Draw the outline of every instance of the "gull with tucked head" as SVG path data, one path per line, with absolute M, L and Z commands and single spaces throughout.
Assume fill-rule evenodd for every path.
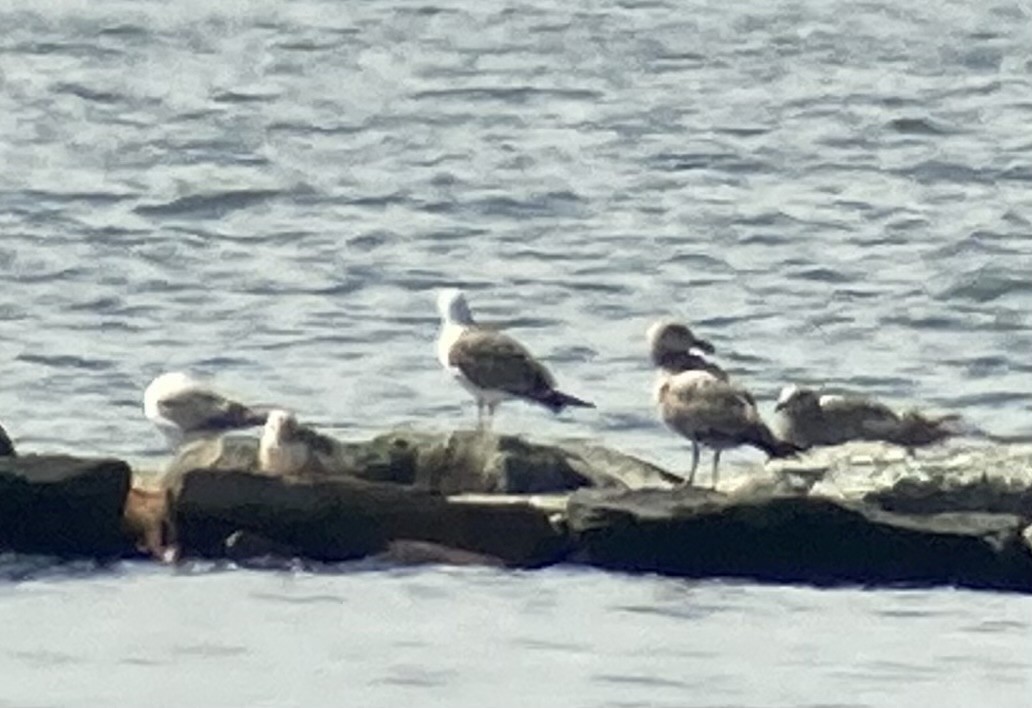
M 275 409 L 269 412 L 260 441 L 258 458 L 259 468 L 264 473 L 283 476 L 295 476 L 307 473 L 326 473 L 323 457 L 333 456 L 335 445 L 333 440 L 305 426 L 299 424 L 295 415 L 291 412 L 280 409 Z
M 515 398 L 542 405 L 557 414 L 568 406 L 593 408 L 594 404 L 557 390 L 553 375 L 524 346 L 507 334 L 480 326 L 475 321 L 464 293 L 457 289 L 445 289 L 438 293 L 437 304 L 442 323 L 437 345 L 437 357 L 440 363 L 476 400 L 478 409 L 478 427 L 489 429 L 496 407 L 504 400 Z
M 928 445 L 961 433 L 958 415 L 952 414 L 933 418 L 912 409 L 899 414 L 880 402 L 862 396 L 820 394 L 812 389 L 790 384 L 781 390 L 775 409 L 781 418 L 782 436 L 802 447 L 836 445 L 853 440 L 882 441 L 900 445 L 912 452 L 914 447 Z
M 144 413 L 162 432 L 173 449 L 189 441 L 222 433 L 229 430 L 247 428 L 264 424 L 268 410 L 253 408 L 230 399 L 216 392 L 202 382 L 183 372 L 168 372 L 158 376 L 149 384 L 144 393 Z

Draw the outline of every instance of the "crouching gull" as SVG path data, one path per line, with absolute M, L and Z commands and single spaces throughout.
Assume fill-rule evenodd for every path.
M 147 387 L 144 394 L 144 410 L 146 417 L 154 423 L 165 436 L 171 447 L 175 448 L 186 442 L 230 430 L 257 426 L 265 424 L 268 410 L 253 408 L 229 399 L 214 391 L 205 384 L 182 372 L 167 372 L 154 379 Z
M 784 437 L 800 446 L 837 445 L 853 440 L 883 441 L 906 447 L 912 454 L 915 447 L 928 445 L 962 433 L 959 415 L 951 414 L 932 418 L 913 410 L 899 414 L 884 404 L 861 396 L 822 395 L 811 389 L 791 384 L 782 389 L 775 408 L 781 419 Z
M 294 476 L 304 473 L 325 473 L 327 469 L 324 460 L 334 454 L 336 446 L 332 439 L 298 423 L 294 413 L 281 409 L 274 409 L 268 413 L 259 445 L 259 469 L 267 474 L 289 476 Z
M 713 364 L 696 368 L 679 368 L 686 363 L 684 359 L 664 358 L 665 350 L 671 347 L 670 342 L 686 341 L 684 333 L 688 328 L 676 323 L 660 322 L 649 328 L 647 335 L 653 362 L 661 362 L 654 392 L 654 400 L 661 418 L 667 426 L 692 442 L 692 466 L 685 484 L 692 486 L 699 461 L 701 444 L 713 450 L 711 488 L 717 487 L 719 459 L 723 450 L 747 444 L 764 451 L 771 457 L 788 457 L 800 451 L 796 445 L 778 439 L 761 419 L 752 395 L 742 387 L 730 383 L 725 373 Z
M 476 400 L 478 409 L 478 428 L 489 429 L 495 411 L 499 403 L 506 399 L 515 398 L 539 404 L 557 413 L 569 406 L 594 408 L 594 404 L 557 390 L 553 375 L 526 348 L 509 335 L 476 325 L 464 294 L 458 289 L 446 289 L 439 293 L 437 303 L 442 322 L 437 348 L 438 360 Z

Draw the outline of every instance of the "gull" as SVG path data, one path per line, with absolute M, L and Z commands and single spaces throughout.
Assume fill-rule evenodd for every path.
M 960 419 L 956 413 L 932 418 L 912 409 L 899 414 L 884 404 L 862 396 L 822 395 L 811 389 L 792 384 L 782 388 L 775 408 L 784 423 L 784 437 L 803 447 L 818 445 L 837 445 L 853 440 L 882 441 L 904 446 L 913 454 L 913 448 L 938 442 L 962 432 L 957 425 Z
M 332 456 L 336 449 L 335 441 L 305 426 L 300 425 L 292 412 L 280 409 L 275 409 L 269 412 L 259 444 L 259 469 L 268 474 L 288 476 L 295 476 L 304 473 L 323 473 L 327 471 L 322 458 Z
M 507 334 L 477 325 L 463 292 L 457 289 L 444 289 L 439 294 L 436 302 L 443 322 L 437 344 L 437 356 L 440 363 L 476 399 L 478 411 L 478 428 L 489 429 L 497 406 L 504 400 L 515 398 L 539 404 L 557 414 L 568 406 L 594 408 L 594 404 L 557 390 L 553 375 L 524 346 Z
M 747 444 L 763 451 L 771 457 L 793 456 L 799 449 L 794 444 L 777 439 L 760 417 L 753 397 L 746 389 L 731 383 L 723 371 L 714 365 L 683 369 L 676 368 L 686 360 L 665 356 L 676 349 L 670 342 L 689 341 L 678 328 L 691 332 L 678 323 L 660 322 L 649 328 L 647 335 L 653 362 L 660 362 L 658 377 L 652 396 L 660 417 L 669 428 L 690 440 L 692 444 L 692 465 L 685 486 L 692 486 L 700 457 L 700 444 L 713 450 L 711 488 L 717 487 L 719 462 L 721 451 Z
M 154 423 L 165 436 L 170 446 L 174 449 L 186 442 L 230 430 L 257 426 L 265 423 L 268 411 L 250 407 L 229 399 L 214 391 L 205 384 L 183 372 L 166 372 L 155 378 L 147 387 L 144 394 L 144 410 L 146 417 Z

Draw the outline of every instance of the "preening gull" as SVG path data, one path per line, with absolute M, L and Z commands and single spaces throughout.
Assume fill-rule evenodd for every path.
M 853 440 L 884 441 L 905 447 L 912 451 L 914 447 L 928 445 L 962 433 L 959 415 L 951 414 L 932 418 L 913 410 L 898 413 L 880 402 L 860 396 L 822 395 L 811 389 L 791 384 L 781 390 L 775 409 L 781 418 L 784 438 L 804 447 L 819 445 L 837 445 Z
M 300 425 L 293 413 L 278 408 L 269 412 L 259 444 L 259 469 L 268 474 L 292 476 L 304 473 L 324 473 L 326 469 L 322 458 L 334 455 L 335 445 L 333 440 L 305 426 Z
M 553 376 L 526 348 L 510 336 L 498 331 L 481 327 L 476 324 L 464 294 L 458 289 L 446 289 L 439 293 L 437 303 L 442 325 L 437 344 L 438 360 L 476 400 L 478 409 L 478 427 L 489 427 L 498 404 L 507 399 L 516 398 L 542 405 L 557 413 L 568 406 L 593 408 L 594 404 L 557 390 Z
M 229 399 L 214 391 L 205 384 L 183 372 L 167 372 L 154 379 L 147 387 L 144 394 L 144 413 L 159 428 L 173 448 L 190 441 L 230 430 L 257 426 L 265 423 L 268 410 L 253 408 Z
M 712 487 L 717 487 L 719 459 L 723 450 L 744 445 L 756 447 L 772 457 L 784 457 L 796 454 L 799 450 L 794 444 L 777 439 L 760 417 L 753 396 L 745 389 L 729 382 L 726 375 L 718 366 L 714 372 L 707 367 L 679 369 L 684 360 L 663 358 L 665 348 L 672 350 L 671 341 L 687 341 L 678 329 L 687 330 L 682 324 L 661 322 L 649 328 L 647 335 L 653 362 L 667 362 L 660 366 L 653 398 L 661 418 L 668 427 L 692 441 L 692 465 L 685 485 L 692 486 L 699 461 L 701 444 L 713 450 Z

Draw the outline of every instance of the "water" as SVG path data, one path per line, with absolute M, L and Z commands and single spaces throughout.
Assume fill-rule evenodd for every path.
M 140 414 L 140 391 L 162 369 L 189 368 L 250 400 L 278 403 L 342 437 L 362 437 L 396 424 L 450 428 L 473 420 L 472 404 L 433 362 L 433 287 L 460 283 L 485 319 L 504 321 L 553 366 L 563 387 L 600 405 L 555 418 L 518 404 L 503 407 L 497 426 L 508 431 L 600 441 L 676 469 L 687 464 L 684 444 L 657 425 L 648 406 L 643 331 L 664 313 L 691 320 L 768 410 L 779 387 L 792 381 L 861 389 L 892 402 L 961 410 L 973 423 L 1001 434 L 1028 434 L 1032 415 L 1032 243 L 1031 10 L 1026 3 L 738 2 L 322 2 L 0 2 L 0 354 L 4 372 L 0 418 L 23 449 L 118 455 L 146 465 L 161 461 L 160 439 Z M 234 572 L 196 578 L 143 571 L 0 586 L 7 654 L 1 698 L 16 704 L 107 703 L 115 695 L 201 697 L 245 705 L 259 693 L 312 704 L 359 688 L 370 705 L 418 693 L 455 706 L 531 693 L 562 704 L 895 705 L 994 696 L 1004 705 L 1028 694 L 1028 625 L 1010 626 L 1028 606 L 1023 599 L 949 592 L 876 594 L 697 585 L 593 575 L 364 574 L 292 579 Z M 269 595 L 351 597 L 359 584 L 365 594 L 408 597 L 413 606 L 358 639 L 325 623 L 326 612 L 362 622 L 355 604 L 272 602 Z M 465 619 L 420 633 L 419 588 L 430 585 L 439 615 Z M 75 688 L 40 679 L 54 670 L 84 678 Z M 541 615 L 523 609 L 542 591 L 557 603 Z M 559 647 L 527 645 L 511 638 L 558 635 Z M 496 590 L 490 614 L 465 599 Z M 657 613 L 621 611 L 623 594 Z M 400 666 L 393 642 L 409 642 Z M 506 641 L 494 644 L 496 614 Z
M 474 569 L 381 571 L 323 575 L 239 571 L 188 573 L 127 567 L 114 575 L 73 581 L 48 576 L 0 587 L 0 625 L 5 628 L 0 667 L 7 679 L 0 691 L 0 705 L 175 705 L 260 706 L 361 705 L 626 707 L 631 706 L 829 706 L 972 705 L 1027 706 L 1032 679 L 1032 599 L 954 591 L 876 593 L 749 586 L 551 570 L 524 574 Z

